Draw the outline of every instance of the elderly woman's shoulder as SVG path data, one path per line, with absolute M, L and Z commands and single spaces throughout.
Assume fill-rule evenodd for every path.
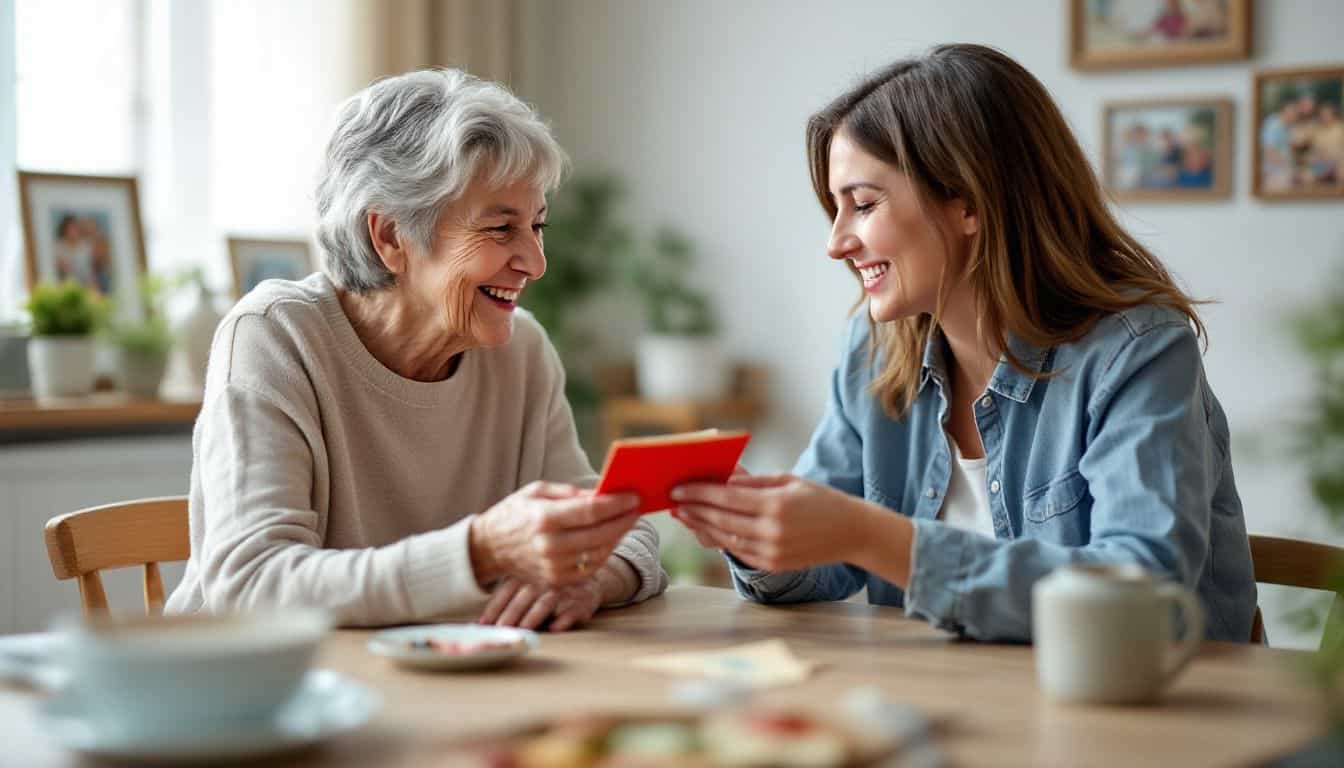
M 319 273 L 298 281 L 266 280 L 244 295 L 224 317 L 217 329 L 212 357 L 224 354 L 230 373 L 229 378 L 252 369 L 262 369 L 293 364 L 296 358 L 306 356 L 300 348 L 311 348 L 327 335 L 328 315 L 333 311 L 340 312 L 339 303 L 329 280 Z
M 227 315 L 226 319 L 244 315 L 267 315 L 271 313 L 297 310 L 302 311 L 304 306 L 319 310 L 322 303 L 328 298 L 334 298 L 335 294 L 330 282 L 319 272 L 304 279 L 295 281 L 275 279 L 264 280 L 239 299 Z

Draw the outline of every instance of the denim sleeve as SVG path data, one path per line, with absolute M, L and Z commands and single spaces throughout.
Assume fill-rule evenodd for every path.
M 847 416 L 840 385 L 844 366 L 833 372 L 831 393 L 823 419 L 815 431 L 808 447 L 795 466 L 794 474 L 834 487 L 851 495 L 862 496 L 863 482 L 861 438 Z M 778 573 L 755 570 L 728 555 L 734 587 L 740 596 L 760 603 L 790 603 L 843 600 L 858 592 L 866 584 L 866 572 L 853 566 L 841 563 L 827 564 L 802 570 Z
M 1065 564 L 1089 562 L 1132 562 L 1193 588 L 1207 556 L 1212 497 L 1218 482 L 1213 440 L 1206 421 L 1200 356 L 1196 338 L 1187 326 L 1170 324 L 1152 328 L 1127 340 L 1100 376 L 1088 406 L 1088 443 L 1077 467 L 1093 499 L 1089 542 L 1078 548 L 1030 538 L 1008 541 L 991 539 L 929 520 L 916 519 L 915 566 L 906 595 L 906 612 L 982 640 L 1030 641 L 1031 635 L 1031 588 L 1038 579 Z

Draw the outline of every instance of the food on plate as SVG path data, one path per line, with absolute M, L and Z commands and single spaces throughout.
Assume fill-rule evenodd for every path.
M 825 768 L 844 765 L 848 757 L 848 745 L 843 735 L 813 718 L 796 712 L 732 712 L 712 717 L 702 725 L 701 734 L 706 750 L 712 757 L 714 765 L 736 768 Z
M 413 650 L 420 651 L 430 650 L 443 655 L 468 655 L 485 651 L 515 649 L 524 644 L 522 639 L 501 640 L 497 639 L 462 640 L 449 640 L 440 638 L 430 637 L 413 640 L 408 643 L 408 647 Z
M 555 721 L 517 736 L 474 748 L 481 764 L 493 768 L 823 768 L 846 766 L 858 759 L 851 735 L 808 714 L 780 711 L 740 711 L 693 717 L 647 717 L 637 718 L 585 717 Z

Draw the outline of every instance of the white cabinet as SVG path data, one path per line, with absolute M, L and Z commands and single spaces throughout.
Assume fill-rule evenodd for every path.
M 78 587 L 74 580 L 56 581 L 49 563 L 43 533 L 46 521 L 59 514 L 88 506 L 145 497 L 186 494 L 192 457 L 189 433 L 162 436 L 98 438 L 0 446 L 0 567 L 0 634 L 43 630 L 57 613 L 80 611 Z M 113 613 L 143 612 L 142 567 L 104 572 L 103 581 Z M 171 592 L 181 578 L 184 563 L 174 563 L 162 566 L 165 593 Z

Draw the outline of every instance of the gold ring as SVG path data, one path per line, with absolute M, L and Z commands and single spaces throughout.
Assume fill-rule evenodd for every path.
M 589 554 L 587 550 L 583 550 L 579 555 L 577 563 L 577 571 L 584 574 L 587 570 L 589 565 Z

